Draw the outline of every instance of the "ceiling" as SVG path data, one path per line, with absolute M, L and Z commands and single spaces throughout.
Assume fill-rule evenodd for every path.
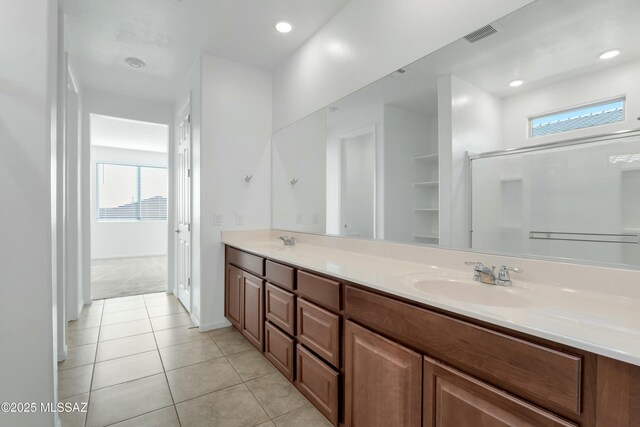
M 437 112 L 437 79 L 443 76 L 453 74 L 496 96 L 503 98 L 553 83 L 640 59 L 640 44 L 636 43 L 640 36 L 640 5 L 637 0 L 610 0 L 606 2 L 599 0 L 539 0 L 493 23 L 498 30 L 496 34 L 472 44 L 463 39 L 457 41 L 405 67 L 406 73 L 394 73 L 339 101 L 335 106 L 346 108 L 362 105 L 389 103 L 426 114 Z M 610 49 L 620 49 L 623 53 L 613 60 L 605 61 L 598 59 L 599 54 Z M 522 87 L 510 88 L 508 82 L 519 78 L 526 82 Z
M 92 146 L 159 152 L 166 153 L 168 142 L 168 126 L 163 124 L 150 123 L 94 114 L 90 115 L 91 122 L 90 125 L 91 133 L 90 138 Z
M 90 0 L 62 0 L 70 44 L 70 52 L 76 73 L 83 86 L 114 93 L 121 93 L 153 100 L 174 101 L 199 53 L 208 53 L 245 64 L 271 70 L 301 45 L 350 0 Z M 293 24 L 294 30 L 286 35 L 275 31 L 275 24 L 284 19 Z M 138 57 L 147 63 L 146 67 L 134 70 L 123 61 L 127 57 Z

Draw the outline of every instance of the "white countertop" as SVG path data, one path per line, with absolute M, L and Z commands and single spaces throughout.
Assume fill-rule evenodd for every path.
M 593 291 L 592 286 L 581 289 L 574 286 L 549 285 L 512 277 L 514 285 L 508 288 L 481 284 L 472 280 L 473 269 L 459 270 L 422 263 L 402 261 L 396 258 L 369 254 L 301 242 L 292 247 L 287 247 L 263 231 L 255 234 L 244 232 L 223 232 L 222 242 L 242 250 L 348 281 L 451 312 L 640 366 L 640 298 Z

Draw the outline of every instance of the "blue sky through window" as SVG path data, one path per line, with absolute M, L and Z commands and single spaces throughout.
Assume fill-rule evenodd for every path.
M 601 113 L 609 110 L 622 109 L 624 106 L 624 100 L 617 100 L 615 101 L 578 108 L 543 116 L 532 119 L 531 122 L 532 128 L 543 124 L 550 123 L 595 113 Z

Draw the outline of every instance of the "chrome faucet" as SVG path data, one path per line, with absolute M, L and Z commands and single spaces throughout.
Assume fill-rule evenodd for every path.
M 291 237 L 284 236 L 280 236 L 279 239 L 282 240 L 285 246 L 295 246 L 295 237 L 291 236 Z
M 489 267 L 480 262 L 468 261 L 465 264 L 474 266 L 475 276 L 472 278 L 476 281 L 486 284 L 509 287 L 513 285 L 510 275 L 510 272 L 515 272 L 520 273 L 524 270 L 517 268 L 509 267 L 504 265 L 500 267 L 498 274 L 495 273 L 495 266 Z

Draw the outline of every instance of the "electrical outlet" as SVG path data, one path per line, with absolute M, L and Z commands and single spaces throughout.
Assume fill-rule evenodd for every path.
M 214 217 L 214 225 L 219 226 L 222 224 L 222 215 L 220 214 L 215 214 Z
M 236 216 L 236 225 L 244 225 L 244 215 L 240 213 L 237 213 Z
M 297 217 L 297 224 L 303 224 L 303 216 L 302 214 L 298 214 Z

